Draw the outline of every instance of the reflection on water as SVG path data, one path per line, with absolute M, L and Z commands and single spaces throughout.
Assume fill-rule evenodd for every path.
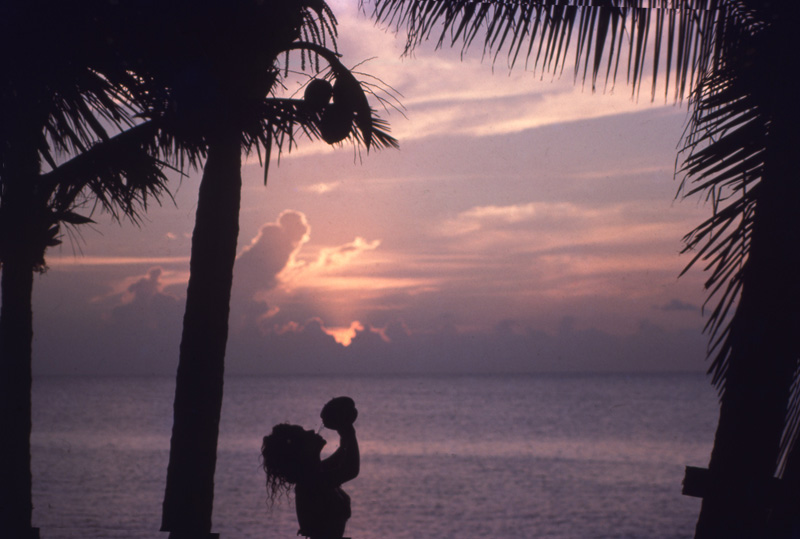
M 282 420 L 317 428 L 320 405 L 335 395 L 353 395 L 360 411 L 357 427 L 362 449 L 362 473 L 347 488 L 354 503 L 348 534 L 358 538 L 481 537 L 634 537 L 665 538 L 690 536 L 699 506 L 697 500 L 680 496 L 683 466 L 707 463 L 717 413 L 714 392 L 702 376 L 578 376 L 466 377 L 234 378 L 227 380 L 217 469 L 214 530 L 230 538 L 293 537 L 297 529 L 292 504 L 284 500 L 269 511 L 258 456 L 262 435 Z M 47 378 L 35 382 L 33 452 L 35 522 L 45 538 L 92 537 L 157 538 L 169 445 L 173 379 Z M 328 440 L 336 440 L 335 434 L 322 430 Z
M 682 465 L 687 457 L 687 452 L 707 458 L 708 444 L 699 442 L 695 444 L 679 443 L 671 443 L 667 441 L 639 441 L 635 443 L 617 440 L 604 440 L 591 442 L 584 442 L 563 438 L 540 440 L 498 440 L 490 441 L 476 440 L 467 442 L 425 441 L 410 441 L 406 443 L 371 441 L 360 444 L 365 453 L 377 456 L 446 456 L 495 458 L 547 458 L 577 460 L 595 460 L 612 462 L 668 463 Z

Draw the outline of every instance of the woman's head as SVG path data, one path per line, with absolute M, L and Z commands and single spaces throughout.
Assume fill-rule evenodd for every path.
M 306 430 L 299 426 L 287 424 L 280 424 L 273 427 L 271 434 L 264 437 L 261 451 L 263 467 L 267 476 L 266 483 L 271 502 L 282 493 L 288 493 L 292 487 L 307 474 L 313 472 L 313 467 L 319 463 L 321 449 L 325 444 L 325 440 L 314 431 Z

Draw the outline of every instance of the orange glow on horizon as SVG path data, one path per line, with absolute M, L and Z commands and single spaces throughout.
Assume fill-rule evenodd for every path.
M 334 338 L 335 341 L 345 347 L 349 346 L 356 335 L 358 331 L 364 331 L 365 327 L 357 320 L 352 322 L 349 327 L 330 327 L 332 328 L 323 327 L 323 331 Z

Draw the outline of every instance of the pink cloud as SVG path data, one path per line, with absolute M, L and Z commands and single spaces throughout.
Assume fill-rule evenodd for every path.
M 285 210 L 279 216 L 276 222 L 263 225 L 258 234 L 242 251 L 237 259 L 234 271 L 234 277 L 237 285 L 241 287 L 247 287 L 250 292 L 273 289 L 278 283 L 278 276 L 286 267 L 294 262 L 297 254 L 301 248 L 310 238 L 310 227 L 304 214 L 293 210 Z

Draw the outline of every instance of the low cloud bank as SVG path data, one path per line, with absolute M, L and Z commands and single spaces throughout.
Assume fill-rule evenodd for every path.
M 706 340 L 699 330 L 666 330 L 645 320 L 634 333 L 615 335 L 595 329 L 575 329 L 568 319 L 555 334 L 505 321 L 489 332 L 462 331 L 446 326 L 423 333 L 411 332 L 399 321 L 378 329 L 365 324 L 354 325 L 355 333 L 348 346 L 343 346 L 322 320 L 315 318 L 302 323 L 287 324 L 265 331 L 263 327 L 250 326 L 229 336 L 226 371 L 230 375 L 255 374 L 497 374 L 522 373 L 665 372 L 702 372 L 707 366 L 704 357 Z M 52 333 L 37 341 L 34 369 L 36 374 L 79 374 L 174 375 L 177 364 L 182 302 L 173 302 L 159 291 L 149 296 L 159 301 L 165 319 L 160 326 L 138 323 L 130 314 L 136 303 L 110 317 L 93 324 L 81 324 Z
M 702 372 L 706 366 L 704 359 L 705 338 L 696 330 L 668 331 L 644 320 L 635 333 L 615 336 L 595 329 L 580 330 L 572 329 L 567 324 L 556 334 L 518 327 L 511 321 L 504 322 L 491 332 L 468 332 L 446 327 L 426 333 L 410 333 L 400 322 L 378 329 L 363 325 L 347 347 L 337 343 L 318 318 L 303 325 L 261 335 L 242 335 L 229 344 L 228 367 L 231 372 L 261 374 L 473 374 L 619 372 Z

